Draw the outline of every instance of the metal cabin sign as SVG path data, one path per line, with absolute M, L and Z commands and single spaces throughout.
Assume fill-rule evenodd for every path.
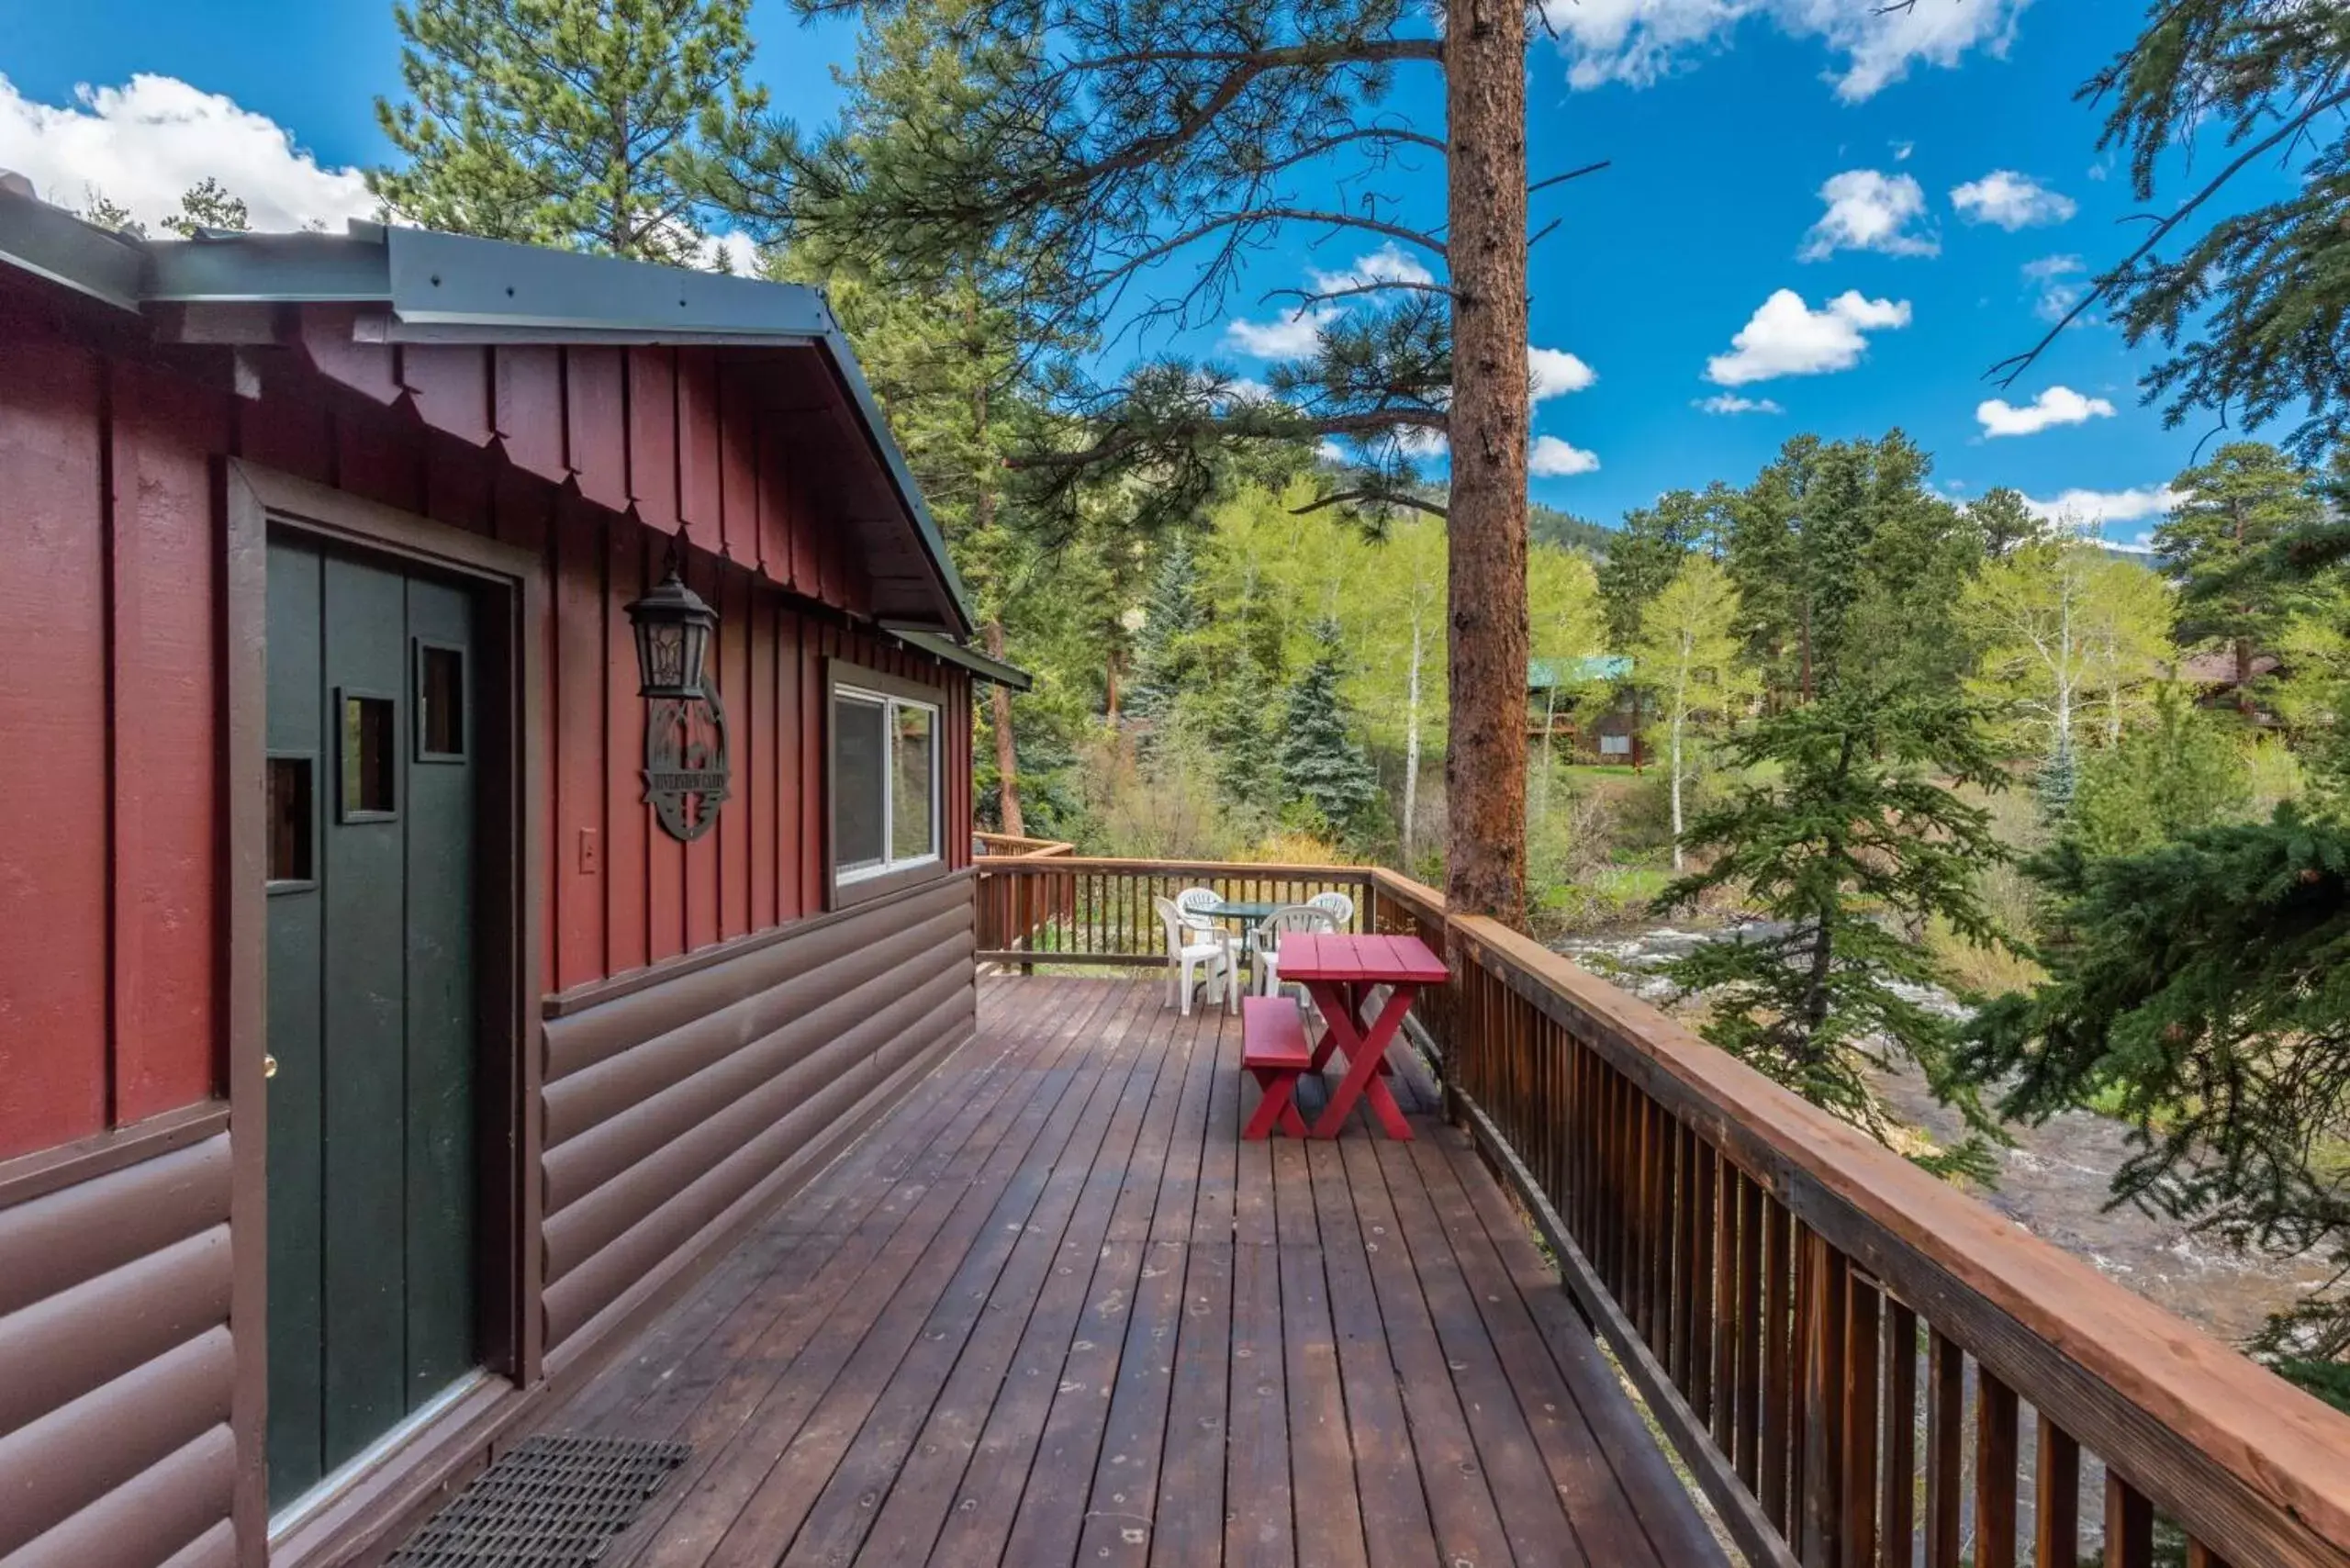
M 714 687 L 705 686 L 702 695 L 689 699 L 658 699 L 650 704 L 647 721 L 644 776 L 645 794 L 665 831 L 681 841 L 690 842 L 705 834 L 715 822 L 720 805 L 729 798 L 730 769 L 725 711 Z

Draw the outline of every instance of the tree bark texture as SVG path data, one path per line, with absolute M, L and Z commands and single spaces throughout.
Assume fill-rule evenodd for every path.
M 1412 613 L 1412 639 L 1407 687 L 1406 744 L 1401 838 L 1403 868 L 1408 875 L 1413 864 L 1417 802 L 1417 789 L 1421 757 L 1420 725 L 1423 633 L 1420 607 L 1415 602 Z
M 1449 841 L 1447 890 L 1450 909 L 1523 925 L 1525 900 L 1526 749 L 1524 711 L 1529 639 L 1527 605 L 1528 315 L 1527 294 L 1526 17 L 1522 0 L 1462 0 L 1449 8 L 1446 42 L 1450 285 L 1454 291 L 1454 392 L 1449 415 L 1451 485 L 1449 523 L 1449 687 L 1451 712 L 1446 767 Z
M 1000 784 L 999 793 L 1001 829 L 1008 836 L 1025 837 L 1024 820 L 1018 793 L 1015 750 L 1010 689 L 999 682 L 991 683 L 990 713 Z M 1005 638 L 1001 622 L 990 621 L 985 627 L 986 646 L 990 656 L 1001 661 L 1005 655 Z

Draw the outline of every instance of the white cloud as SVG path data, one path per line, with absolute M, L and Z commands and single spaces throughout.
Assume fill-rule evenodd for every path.
M 1575 447 L 1559 437 L 1543 435 L 1534 438 L 1529 453 L 1529 474 L 1542 477 L 1564 477 L 1597 471 L 1601 461 L 1594 452 Z
M 1709 359 L 1706 377 L 1720 386 L 1736 386 L 1780 376 L 1823 374 L 1849 369 L 1859 362 L 1867 346 L 1866 331 L 1908 327 L 1912 317 L 1909 302 L 1866 298 L 1854 290 L 1834 297 L 1815 312 L 1795 290 L 1781 288 L 1772 295 L 1734 338 L 1732 352 Z
M 1407 427 L 1398 431 L 1394 438 L 1396 448 L 1407 456 L 1425 461 L 1447 456 L 1449 453 L 1449 439 L 1443 431 L 1419 427 Z
M 1380 282 L 1426 284 L 1434 283 L 1434 275 L 1421 261 L 1392 241 L 1371 253 L 1358 258 L 1351 267 L 1335 273 L 1313 268 L 1309 273 L 1315 293 L 1333 293 Z
M 1768 398 L 1754 399 L 1733 394 L 1718 394 L 1696 402 L 1695 406 L 1710 414 L 1730 416 L 1751 413 L 1781 415 L 1785 410 L 1775 400 Z
M 1905 162 L 1913 154 L 1915 143 L 1911 140 L 1902 140 L 1890 143 L 1895 162 Z
M 1818 191 L 1828 208 L 1807 233 L 1797 257 L 1805 262 L 1823 260 L 1841 250 L 1874 251 L 1895 255 L 1930 256 L 1939 253 L 1939 241 L 1932 234 L 1913 232 L 1909 226 L 1926 213 L 1926 199 L 1922 187 L 1912 176 L 1863 169 L 1842 172 L 1830 177 Z
M 1263 382 L 1248 377 L 1231 377 L 1224 383 L 1225 395 L 1229 401 L 1236 403 L 1270 403 L 1278 400 L 1270 387 Z
M 2075 487 L 2045 500 L 2026 495 L 2022 503 L 2036 517 L 2044 521 L 2071 524 L 2084 532 L 2093 532 L 2109 523 L 2133 521 L 2170 511 L 2186 498 L 2165 485 L 2104 492 Z
M 2077 205 L 2070 198 L 2042 185 L 2030 176 L 2003 168 L 1952 189 L 1951 200 L 1964 220 L 1974 223 L 1991 223 L 2013 232 L 2027 227 L 2063 223 L 2076 215 Z
M 26 174 L 44 199 L 77 210 L 97 191 L 151 228 L 178 211 L 181 195 L 208 176 L 246 204 L 252 224 L 258 230 L 292 230 L 315 222 L 339 230 L 346 218 L 373 217 L 376 206 L 357 169 L 324 169 L 274 120 L 173 77 L 140 73 L 120 87 L 77 86 L 72 105 L 51 106 L 28 99 L 0 74 L 0 166 Z
M 1316 454 L 1321 461 L 1334 465 L 1345 465 L 1353 461 L 1352 455 L 1348 449 L 1334 440 L 1326 438 L 1317 444 Z
M 2078 278 L 2087 271 L 2082 256 L 2068 253 L 2052 255 L 2023 263 L 2020 273 L 2034 293 L 2033 313 L 2045 321 L 2061 321 L 2081 298 L 2085 288 Z
M 1587 388 L 1596 380 L 1596 374 L 1588 364 L 1572 353 L 1530 346 L 1528 350 L 1529 380 L 1529 402 L 1539 403 L 1551 398 L 1575 393 Z
M 2031 435 L 2056 426 L 2084 423 L 2094 418 L 2113 418 L 2115 406 L 2106 398 L 2087 397 L 2059 384 L 2044 389 L 2031 404 L 2017 408 L 1999 398 L 1980 402 L 1975 413 L 1986 438 Z
M 1226 324 L 1225 341 L 1237 352 L 1259 359 L 1291 359 L 1312 353 L 1318 344 L 1323 328 L 1339 315 L 1334 308 L 1299 309 L 1285 312 L 1270 322 L 1259 323 L 1237 319 Z
M 1544 0 L 1544 11 L 1568 58 L 1570 85 L 1587 90 L 1614 81 L 1648 86 L 1697 55 L 1727 48 L 1740 23 L 1761 17 L 1792 37 L 1820 39 L 1841 61 L 1826 76 L 1846 102 L 1859 102 L 1906 76 L 1914 62 L 1953 68 L 1973 49 L 2003 57 L 2027 0 L 1927 0 L 1897 10 L 1854 0 Z

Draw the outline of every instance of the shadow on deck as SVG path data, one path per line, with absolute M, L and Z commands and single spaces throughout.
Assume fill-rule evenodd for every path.
M 1377 1139 L 1358 1117 L 1334 1143 L 1239 1143 L 1237 1130 L 1258 1093 L 1238 1073 L 1238 1021 L 1211 1011 L 1180 1018 L 1147 980 L 984 979 L 978 1034 L 834 1167 L 814 1181 L 546 1424 L 549 1429 L 688 1440 L 694 1452 L 604 1564 L 1511 1563 L 1681 1568 L 1722 1557 L 1551 1271 L 1466 1139 L 1434 1117 L 1427 1096 L 1405 1097 L 1417 1141 Z

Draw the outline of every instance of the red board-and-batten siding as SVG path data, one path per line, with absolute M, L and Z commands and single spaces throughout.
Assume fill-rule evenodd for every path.
M 234 455 L 533 550 L 544 560 L 551 608 L 542 737 L 551 784 L 543 977 L 564 991 L 819 912 L 822 900 L 822 661 L 834 655 L 945 687 L 944 844 L 953 865 L 968 860 L 968 678 L 801 601 L 857 614 L 870 599 L 847 527 L 813 512 L 795 473 L 820 456 L 753 420 L 743 385 L 706 350 L 375 345 L 352 342 L 347 309 L 309 308 L 298 353 L 263 361 L 261 398 L 242 398 L 129 351 L 102 353 L 20 318 L 0 317 L 0 511 L 9 543 L 0 588 L 0 1159 L 56 1146 L 214 1096 L 222 1078 L 220 571 L 218 458 Z M 687 577 L 722 613 L 714 666 L 730 723 L 734 791 L 711 835 L 687 846 L 661 833 L 641 798 L 643 716 L 624 605 L 650 584 L 675 528 L 688 533 Z

